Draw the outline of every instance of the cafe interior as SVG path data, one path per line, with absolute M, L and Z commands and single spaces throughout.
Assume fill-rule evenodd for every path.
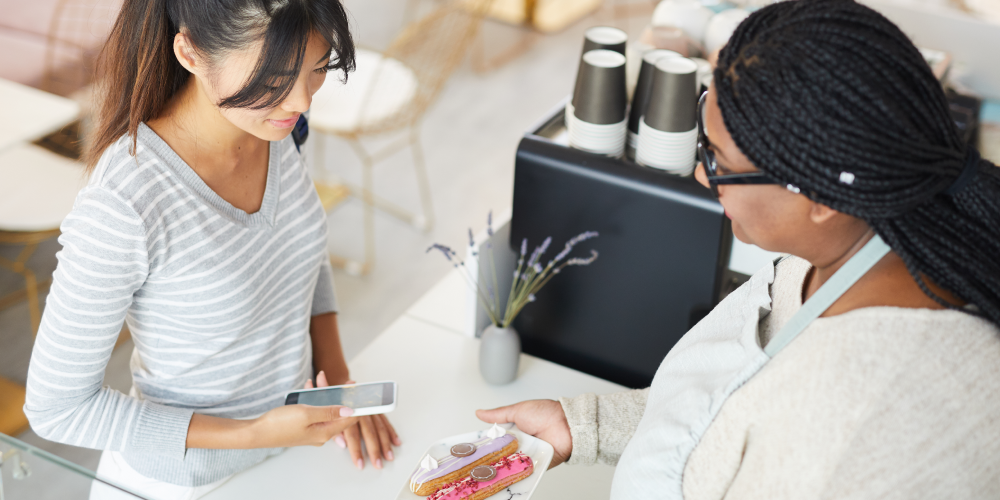
M 327 251 L 335 287 L 340 343 L 354 383 L 393 381 L 391 420 L 402 440 L 392 460 L 358 470 L 338 444 L 290 447 L 237 474 L 200 498 L 416 498 L 410 476 L 454 436 L 490 430 L 474 411 L 525 401 L 648 388 L 670 349 L 714 307 L 781 255 L 740 241 L 716 197 L 695 178 L 699 137 L 698 97 L 711 87 L 718 55 L 743 20 L 773 0 L 342 0 L 356 47 L 356 68 L 346 80 L 328 76 L 291 134 L 325 215 Z M 61 237 L 89 182 L 84 151 L 95 127 L 98 62 L 123 0 L 0 0 L 0 339 L 0 499 L 156 498 L 100 474 L 102 450 L 83 439 L 50 440 L 36 432 L 24 410 L 31 391 L 29 371 L 40 330 L 45 331 L 47 298 L 59 287 Z M 1000 3 L 993 0 L 857 0 L 888 17 L 915 43 L 944 90 L 962 140 L 989 160 L 1000 164 Z M 609 498 L 614 465 L 544 467 L 492 498 Z M 128 317 L 107 353 L 102 386 L 127 395 L 143 362 Z M 508 427 L 538 466 L 553 459 L 552 445 Z M 101 487 L 113 496 L 94 496 Z

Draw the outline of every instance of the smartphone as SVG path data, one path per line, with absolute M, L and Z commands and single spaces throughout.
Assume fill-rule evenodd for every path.
M 349 407 L 355 410 L 353 416 L 360 416 L 387 413 L 396 409 L 397 384 L 393 380 L 360 384 L 333 386 L 295 391 L 289 393 L 286 398 L 285 405 L 303 404 L 313 406 L 331 406 L 336 405 Z

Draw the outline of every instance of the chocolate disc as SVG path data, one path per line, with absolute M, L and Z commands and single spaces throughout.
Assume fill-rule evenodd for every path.
M 458 457 L 466 457 L 471 455 L 477 450 L 476 446 L 470 443 L 460 443 L 452 446 L 450 451 L 453 456 Z
M 492 466 L 485 465 L 481 465 L 476 467 L 471 471 L 471 478 L 477 481 L 482 482 L 488 481 L 492 479 L 496 476 L 497 472 Z

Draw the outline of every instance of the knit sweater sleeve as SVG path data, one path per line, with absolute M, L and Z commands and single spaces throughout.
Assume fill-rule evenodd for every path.
M 334 286 L 332 268 L 329 258 L 324 258 L 319 271 L 319 276 L 316 285 L 312 304 L 311 315 L 314 316 L 333 312 L 334 313 L 338 312 L 338 308 Z
M 192 411 L 140 400 L 102 386 L 104 373 L 134 296 L 148 277 L 149 261 L 145 225 L 134 209 L 117 195 L 103 188 L 89 186 L 80 193 L 73 209 L 62 224 L 57 266 L 30 362 L 24 411 L 36 433 L 49 440 L 84 447 L 117 451 L 136 451 L 182 459 L 185 454 L 186 435 Z
M 573 447 L 570 460 L 566 463 L 592 465 L 598 462 L 615 466 L 639 424 L 645 409 L 649 388 L 604 395 L 585 394 L 572 398 L 560 398 L 560 402 L 569 423 Z

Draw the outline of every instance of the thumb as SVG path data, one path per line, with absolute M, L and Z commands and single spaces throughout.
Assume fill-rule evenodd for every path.
M 488 410 L 476 410 L 476 416 L 482 421 L 488 423 L 509 423 L 514 421 L 520 403 L 515 404 Z

